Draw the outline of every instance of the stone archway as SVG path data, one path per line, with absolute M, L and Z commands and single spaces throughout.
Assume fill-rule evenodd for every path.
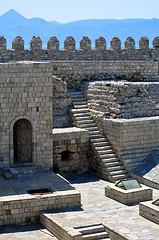
M 20 119 L 16 121 L 13 127 L 13 136 L 14 154 L 14 163 L 17 164 L 21 164 L 28 163 L 32 162 L 32 128 L 31 124 L 28 120 L 24 119 Z

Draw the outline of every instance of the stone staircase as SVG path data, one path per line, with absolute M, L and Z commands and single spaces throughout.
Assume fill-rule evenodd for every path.
M 77 230 L 82 234 L 82 239 L 85 240 L 93 240 L 98 239 L 103 240 L 101 239 L 111 240 L 108 235 L 109 234 L 105 231 L 105 227 L 101 224 L 96 224 L 98 225 L 92 225 L 80 227 L 74 228 Z
M 107 138 L 100 132 L 96 124 L 91 115 L 91 113 L 87 105 L 87 101 L 86 99 L 80 91 L 69 90 L 68 92 L 72 100 L 73 105 L 74 109 L 71 110 L 71 114 L 73 122 L 77 127 L 83 128 L 89 131 L 90 137 L 91 146 L 98 160 L 98 164 L 96 163 L 98 167 L 98 174 L 103 178 L 110 181 L 115 182 L 119 180 L 126 179 L 130 178 L 130 175 L 122 163 L 118 158 Z

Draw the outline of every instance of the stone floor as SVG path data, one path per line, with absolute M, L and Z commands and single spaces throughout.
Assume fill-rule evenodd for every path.
M 28 190 L 44 188 L 50 188 L 54 191 L 60 191 L 73 190 L 74 188 L 59 175 L 56 174 L 52 172 L 41 172 L 36 174 L 35 173 L 34 177 L 18 179 L 9 179 L 11 180 L 5 179 L 1 174 L 0 177 L 0 201 L 7 199 L 7 200 L 15 198 L 17 199 L 23 197 L 21 196 L 25 197 L 28 193 L 27 192 Z
M 139 215 L 139 205 L 127 206 L 123 204 L 104 196 L 104 189 L 106 182 L 95 177 L 90 175 L 83 175 L 79 176 L 68 178 L 68 179 L 73 185 L 82 195 L 82 208 L 75 211 L 71 210 L 66 212 L 56 213 L 52 214 L 52 217 L 57 219 L 62 223 L 74 227 L 84 226 L 86 225 L 100 223 L 104 222 L 108 226 L 115 229 L 120 233 L 133 240 L 159 240 L 159 225 L 156 224 L 140 216 Z M 159 198 L 159 190 L 154 190 L 154 199 Z
M 50 232 L 45 229 L 40 225 L 36 224 L 38 225 L 31 225 L 25 226 L 27 225 L 15 227 L 11 226 L 3 227 L 0 228 L 0 240 L 38 240 L 36 239 L 43 240 L 57 240 L 57 238 L 53 236 Z
M 57 218 L 61 222 L 64 224 L 75 227 L 85 225 L 104 222 L 108 226 L 112 227 L 122 234 L 129 238 L 133 240 L 159 240 L 159 225 L 156 224 L 140 216 L 139 215 L 139 205 L 127 206 L 123 204 L 104 196 L 104 188 L 107 183 L 106 181 L 101 180 L 96 177 L 89 174 L 83 174 L 85 175 L 74 176 L 67 178 L 72 184 L 82 195 L 82 205 L 83 205 L 81 209 L 65 211 L 51 214 L 53 218 Z M 48 232 L 44 233 L 45 231 L 40 224 L 36 226 L 21 226 L 17 228 L 15 227 L 6 227 L 0 230 L 0 240 L 6 240 L 10 239 L 17 240 L 17 239 L 24 240 L 41 239 L 56 239 L 55 237 L 51 237 Z M 154 190 L 154 199 L 159 198 L 159 190 Z M 39 229 L 43 229 L 42 231 Z

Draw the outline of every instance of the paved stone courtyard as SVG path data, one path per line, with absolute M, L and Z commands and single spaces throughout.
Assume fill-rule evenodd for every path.
M 140 216 L 139 215 L 139 204 L 135 205 L 127 206 L 109 198 L 104 196 L 104 188 L 107 183 L 106 181 L 101 180 L 96 177 L 89 174 L 85 174 L 81 175 L 73 176 L 67 178 L 72 184 L 82 195 L 82 208 L 80 209 L 58 212 L 52 214 L 53 218 L 57 219 L 64 224 L 75 227 L 104 222 L 108 226 L 113 228 L 128 238 L 134 240 L 159 240 L 159 225 L 156 224 Z M 30 240 L 35 239 L 57 239 L 47 234 L 48 232 L 44 233 L 43 227 L 39 225 L 34 226 L 8 227 L 6 227 L 0 230 L 0 239 L 5 240 L 9 239 L 18 240 L 18 239 L 22 240 L 26 239 Z M 154 199 L 159 198 L 159 190 L 154 190 Z

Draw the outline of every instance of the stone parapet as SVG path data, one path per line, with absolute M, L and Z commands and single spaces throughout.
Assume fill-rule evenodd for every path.
M 135 42 L 132 37 L 128 37 L 125 42 L 125 48 L 121 49 L 121 40 L 117 37 L 113 38 L 110 43 L 111 47 L 110 49 L 106 49 L 106 40 L 102 36 L 95 40 L 95 49 L 92 49 L 91 45 L 91 41 L 89 37 L 85 36 L 81 39 L 80 44 L 80 49 L 76 49 L 76 42 L 72 36 L 67 37 L 64 42 L 64 49 L 59 49 L 60 44 L 58 39 L 54 36 L 49 39 L 47 43 L 47 49 L 42 49 L 42 41 L 39 36 L 34 36 L 30 42 L 30 50 L 24 50 L 24 41 L 20 40 L 18 43 L 17 39 L 23 39 L 19 36 L 14 39 L 12 44 L 13 48 L 12 50 L 7 50 L 6 46 L 7 44 L 6 39 L 2 36 L 0 36 L 0 62 L 7 62 L 11 60 L 77 60 L 75 61 L 84 60 L 90 61 L 99 60 L 110 60 L 132 61 L 136 60 L 153 61 L 159 61 L 159 37 L 155 37 L 153 41 L 153 48 L 149 48 L 149 39 L 146 37 L 142 37 L 139 41 L 139 49 L 135 47 Z

